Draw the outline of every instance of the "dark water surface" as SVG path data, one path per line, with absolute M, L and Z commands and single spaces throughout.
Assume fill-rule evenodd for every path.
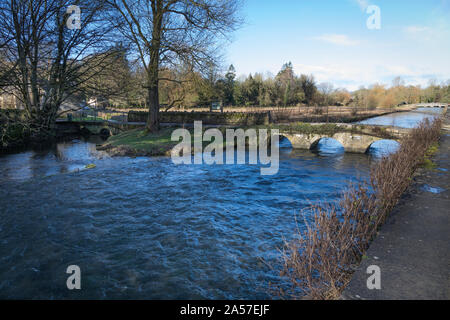
M 367 178 L 373 156 L 348 154 L 330 141 L 323 141 L 318 152 L 283 149 L 280 156 L 280 172 L 274 176 L 260 176 L 260 166 L 241 165 L 225 166 L 176 166 L 167 158 L 111 158 L 95 149 L 95 141 L 76 141 L 61 143 L 49 150 L 37 152 L 31 151 L 0 157 L 0 298 L 59 299 L 63 298 L 124 299 L 136 298 L 149 299 L 270 299 L 269 282 L 279 282 L 278 272 L 270 269 L 262 259 L 276 268 L 283 239 L 292 237 L 296 228 L 296 215 L 311 203 L 335 201 L 351 181 Z M 70 265 L 79 265 L 82 272 L 82 289 L 73 293 L 66 288 L 66 268 Z M 387 147 L 381 143 L 374 155 L 383 153 Z M 87 164 L 95 164 L 97 168 L 85 170 Z

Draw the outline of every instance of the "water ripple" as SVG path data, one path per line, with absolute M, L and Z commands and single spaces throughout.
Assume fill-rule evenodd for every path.
M 341 154 L 327 155 L 296 150 L 281 154 L 280 173 L 273 177 L 261 177 L 258 166 L 174 166 L 168 158 L 120 158 L 112 159 L 93 151 L 93 145 L 85 142 L 64 143 L 46 154 L 29 152 L 23 154 L 0 157 L 0 232 L 0 298 L 73 299 L 269 299 L 269 282 L 280 281 L 277 272 L 268 268 L 262 259 L 275 266 L 284 237 L 291 238 L 296 227 L 296 215 L 311 202 L 336 200 L 349 181 L 367 177 L 370 158 L 364 155 Z M 82 272 L 82 291 L 75 293 L 66 289 L 66 267 L 72 264 L 80 265 Z M 97 169 L 78 171 L 73 168 L 84 167 L 89 163 L 96 163 Z

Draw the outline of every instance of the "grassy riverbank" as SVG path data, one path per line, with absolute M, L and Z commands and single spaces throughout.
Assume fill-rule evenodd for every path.
M 106 143 L 96 148 L 101 151 L 107 151 L 112 156 L 170 156 L 173 148 L 182 141 L 172 141 L 172 134 L 177 128 L 165 128 L 156 133 L 148 133 L 145 129 L 142 128 L 131 130 L 109 138 Z M 191 144 L 193 148 L 196 139 L 193 129 L 188 127 L 191 137 Z M 224 137 L 223 147 L 226 147 L 226 137 L 225 132 L 226 128 L 219 128 Z M 203 148 L 211 142 L 201 141 Z M 204 134 L 206 129 L 202 130 Z
M 171 135 L 174 129 L 167 128 L 161 130 L 157 133 L 149 133 L 144 130 L 146 129 L 139 129 L 131 130 L 115 136 L 110 137 L 105 144 L 96 149 L 107 151 L 113 156 L 161 156 L 170 155 L 170 152 L 177 142 L 171 142 Z
M 383 158 L 372 169 L 369 183 L 352 187 L 343 193 L 340 203 L 336 206 L 315 206 L 311 207 L 312 217 L 309 224 L 305 218 L 306 229 L 300 231 L 294 241 L 285 244 L 282 262 L 285 264 L 281 274 L 292 282 L 292 291 L 282 293 L 290 298 L 337 299 L 348 284 L 356 268 L 365 257 L 365 253 L 378 231 L 411 183 L 414 173 L 436 149 L 436 144 L 440 137 L 441 120 L 436 120 L 432 123 L 425 121 L 417 128 L 413 129 L 408 137 L 402 141 L 400 149 L 395 153 Z

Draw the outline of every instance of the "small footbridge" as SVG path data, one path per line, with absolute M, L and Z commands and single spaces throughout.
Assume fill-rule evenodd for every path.
M 439 110 L 441 114 L 446 114 L 447 110 L 448 110 L 449 104 L 445 103 L 423 103 L 421 104 L 416 104 L 414 110 L 412 111 L 416 112 L 429 114 L 432 113 L 436 113 L 436 110 L 439 109 L 437 113 L 439 114 Z
M 94 120 L 77 121 L 61 120 L 61 119 L 56 121 L 56 126 L 58 131 L 65 134 L 78 134 L 82 133 L 91 134 L 97 134 L 103 136 L 107 136 L 116 135 L 122 132 L 140 127 L 146 124 L 137 123 L 125 122 L 113 120 L 104 120 L 100 119 Z
M 449 105 L 448 103 L 441 103 L 437 102 L 435 103 L 426 103 L 416 104 L 416 108 L 436 108 L 447 109 Z
M 289 128 L 280 128 L 280 136 L 287 138 L 294 149 L 304 149 L 309 150 L 313 149 L 317 146 L 321 139 L 328 138 L 333 138 L 342 144 L 346 152 L 355 153 L 366 153 L 374 142 L 381 140 L 390 140 L 399 141 L 410 133 L 410 129 L 387 126 L 360 125 L 356 124 L 334 124 L 330 126 L 329 124 L 311 124 L 307 131 L 300 128 L 291 127 Z

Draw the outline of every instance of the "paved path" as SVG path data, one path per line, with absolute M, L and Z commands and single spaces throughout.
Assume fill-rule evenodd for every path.
M 450 181 L 449 177 L 450 163 L 450 131 L 444 131 L 440 149 L 435 159 L 439 169 L 433 171 L 421 169 L 414 182 L 409 192 L 393 212 L 366 254 L 369 258 L 363 261 L 343 295 L 342 299 L 399 300 L 450 300 Z M 366 270 L 369 265 L 378 265 L 381 269 L 381 290 L 368 290 L 366 284 L 368 276 Z M 449 113 L 447 113 L 446 119 L 447 127 L 450 123 Z M 437 192 L 439 187 L 442 193 L 434 193 L 429 191 Z

